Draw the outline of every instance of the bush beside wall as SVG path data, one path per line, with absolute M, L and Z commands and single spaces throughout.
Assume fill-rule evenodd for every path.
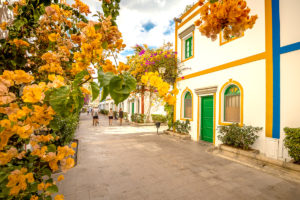
M 251 145 L 253 145 L 256 140 L 259 136 L 255 134 L 262 130 L 262 128 L 260 127 L 256 127 L 243 125 L 242 127 L 237 124 L 230 124 L 232 125 L 218 127 L 220 134 L 218 137 L 223 143 L 224 144 L 238 148 L 244 149 L 245 150 L 249 150 Z
M 167 117 L 163 115 L 159 114 L 153 114 L 151 115 L 153 122 L 157 122 L 166 123 L 167 119 Z
M 285 129 L 284 127 L 284 131 L 286 135 L 286 136 L 284 140 L 284 145 L 288 150 L 289 155 L 293 158 L 296 163 L 300 164 L 300 128 L 290 128 L 286 127 Z

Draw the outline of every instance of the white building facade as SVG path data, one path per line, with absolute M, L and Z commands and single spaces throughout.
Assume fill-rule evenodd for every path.
M 295 128 L 300 126 L 300 94 L 297 89 L 300 84 L 300 66 L 299 62 L 300 52 L 300 13 L 300 0 L 294 0 L 286 1 L 282 0 L 246 0 L 252 15 L 258 14 L 258 18 L 253 28 L 245 32 L 243 36 L 225 42 L 219 34 L 218 40 L 213 42 L 204 36 L 195 28 L 194 23 L 199 17 L 200 6 L 196 5 L 180 17 L 181 21 L 175 23 L 175 46 L 179 58 L 189 70 L 184 71 L 182 77 L 178 79 L 176 85 L 179 90 L 175 111 L 175 120 L 190 120 L 192 129 L 190 133 L 194 141 L 204 140 L 217 146 L 221 143 L 218 139 L 218 126 L 236 123 L 255 126 L 263 128 L 253 147 L 269 157 L 282 160 L 289 159 L 287 151 L 284 147 L 283 142 L 285 135 L 283 128 L 288 127 Z

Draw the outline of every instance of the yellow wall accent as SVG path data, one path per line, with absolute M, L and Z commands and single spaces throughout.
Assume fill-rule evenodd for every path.
M 185 17 L 197 8 L 199 5 L 198 3 L 194 3 L 196 4 L 185 13 L 179 18 L 182 19 Z
M 222 109 L 224 109 L 224 104 L 222 107 L 222 100 L 224 99 L 223 94 L 226 88 L 231 85 L 236 85 L 240 90 L 240 94 L 241 100 L 240 98 L 241 104 L 240 121 L 239 125 L 242 126 L 243 126 L 243 122 L 244 104 L 244 93 L 242 85 L 238 82 L 231 79 L 229 81 L 224 84 L 221 88 L 220 92 L 219 93 L 219 120 L 218 124 L 221 125 L 229 125 L 233 123 L 231 123 L 223 122 L 222 117 L 223 114 Z
M 193 121 L 193 116 L 194 106 L 193 108 L 194 102 L 193 104 L 194 98 L 193 93 L 188 87 L 182 92 L 181 97 L 180 112 L 180 120 L 186 120 Z M 192 99 L 192 118 L 184 118 L 184 113 L 182 112 L 183 108 L 183 98 L 187 91 L 191 93 Z
M 200 139 L 200 96 L 198 96 L 198 100 L 197 111 L 197 141 L 201 140 Z
M 178 39 L 177 32 L 178 34 L 177 30 L 178 31 L 177 25 L 178 27 L 178 22 L 175 22 L 175 52 L 177 52 L 177 37 Z M 177 103 L 177 95 L 175 96 L 176 98 L 176 102 L 175 100 L 176 104 L 174 106 L 174 113 L 173 120 L 175 123 L 176 119 L 176 109 L 177 105 L 176 107 Z M 177 88 L 177 80 L 176 80 L 174 85 L 174 89 Z M 176 53 L 175 56 L 175 57 L 177 61 L 177 57 L 178 53 Z
M 178 27 L 178 30 L 180 28 L 192 19 L 197 15 L 200 14 L 200 9 L 199 9 L 196 11 L 185 20 L 183 22 L 182 21 Z M 199 17 L 200 19 L 200 16 Z
M 265 131 L 266 137 L 272 137 L 273 116 L 273 50 L 272 19 L 272 0 L 265 0 L 265 17 L 266 23 L 265 21 L 266 47 L 266 120 Z
M 213 145 L 215 145 L 216 130 L 216 93 L 214 93 L 214 113 L 213 128 Z
M 190 74 L 184 76 L 184 79 L 180 78 L 177 78 L 177 81 L 180 81 L 196 77 L 214 72 L 220 71 L 225 69 L 248 63 L 263 59 L 265 59 L 266 55 L 266 53 L 265 52 L 254 55 L 234 61 L 227 63 L 214 67 L 204 70 Z
M 184 59 L 185 57 L 183 49 L 184 47 L 183 48 L 184 44 L 184 40 L 182 38 L 181 40 L 181 62 L 184 62 L 193 58 L 194 58 L 194 49 L 195 47 L 194 48 L 195 44 L 194 40 L 195 42 L 194 32 L 193 30 L 193 37 L 192 35 L 193 39 L 192 37 L 193 44 L 193 48 L 192 52 L 193 50 L 192 56 L 186 59 Z

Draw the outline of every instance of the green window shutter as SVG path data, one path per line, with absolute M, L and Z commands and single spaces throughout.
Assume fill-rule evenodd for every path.
M 190 45 L 189 49 L 190 53 L 189 51 L 189 57 L 193 56 L 192 55 L 192 42 L 193 38 L 192 37 L 188 40 L 190 40 L 189 43 L 189 47 Z
M 185 59 L 188 58 L 188 40 L 186 40 L 185 43 Z

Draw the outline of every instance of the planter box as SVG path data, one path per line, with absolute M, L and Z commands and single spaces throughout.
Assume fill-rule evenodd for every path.
M 236 157 L 243 157 L 255 160 L 261 161 L 262 163 L 269 164 L 284 168 L 298 172 L 300 172 L 300 165 L 292 163 L 293 162 L 287 162 L 270 158 L 267 157 L 261 154 L 260 154 L 258 150 L 250 150 L 248 151 L 240 149 L 235 148 L 230 146 L 224 145 L 219 145 L 218 150 L 218 151 L 222 153 L 223 152 L 228 155 L 229 154 L 230 154 Z
M 165 130 L 164 133 L 166 134 L 180 138 L 184 140 L 190 140 L 191 138 L 192 137 L 188 134 L 181 134 L 176 132 L 170 131 Z

